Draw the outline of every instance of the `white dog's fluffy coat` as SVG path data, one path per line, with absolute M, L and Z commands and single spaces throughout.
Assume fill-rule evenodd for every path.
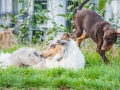
M 77 44 L 74 40 L 70 38 L 69 41 L 63 40 L 62 39 L 61 43 L 65 43 L 64 44 L 61 49 L 61 54 L 57 54 L 51 59 L 53 60 L 46 59 L 46 67 L 49 68 L 61 67 L 66 68 L 71 68 L 76 69 L 76 70 L 80 68 L 84 68 L 85 62 L 85 61 L 84 57 Z M 57 59 L 61 58 L 62 58 L 59 62 Z M 55 40 L 53 44 L 57 41 L 57 39 Z M 60 40 L 59 38 L 58 40 Z
M 0 55 L 0 67 L 5 68 L 7 68 L 9 66 L 32 66 L 37 64 L 42 61 L 42 59 L 40 55 L 41 55 L 41 52 L 38 50 L 33 48 L 29 48 L 23 47 L 25 48 L 21 48 L 12 53 L 13 54 L 7 53 L 6 54 L 2 53 Z
M 11 54 L 7 53 L 5 54 L 1 53 L 0 58 L 0 62 L 1 62 L 0 66 L 3 68 L 5 68 L 12 65 L 19 66 L 28 66 L 41 69 L 42 68 L 55 68 L 60 67 L 67 68 L 71 68 L 76 70 L 80 68 L 84 68 L 85 62 L 85 61 L 84 57 L 82 53 L 77 45 L 77 44 L 73 39 L 69 38 L 69 40 L 61 40 L 61 38 L 58 38 L 56 39 L 49 45 L 54 44 L 64 43 L 64 44 L 61 49 L 61 54 L 58 54 L 58 52 L 55 56 L 54 55 L 50 61 L 49 58 L 44 59 L 40 56 L 41 54 L 42 53 L 38 50 L 31 48 L 21 48 Z M 60 61 L 57 60 L 60 59 Z

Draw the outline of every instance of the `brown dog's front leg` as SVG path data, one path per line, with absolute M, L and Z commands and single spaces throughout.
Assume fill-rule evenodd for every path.
M 100 50 L 100 51 L 97 52 L 101 55 L 101 56 L 105 64 L 108 64 L 109 62 L 109 61 L 105 54 L 105 51 Z
M 99 53 L 103 60 L 105 64 L 108 64 L 109 62 L 108 58 L 106 57 L 105 52 L 104 50 L 101 50 L 102 42 L 99 42 L 97 45 L 97 47 L 96 51 Z
M 103 51 L 101 50 L 100 52 L 103 60 L 105 64 L 108 64 L 109 62 L 108 58 L 105 56 L 105 51 Z
M 70 35 L 72 39 L 76 40 L 76 38 L 75 33 L 71 33 Z

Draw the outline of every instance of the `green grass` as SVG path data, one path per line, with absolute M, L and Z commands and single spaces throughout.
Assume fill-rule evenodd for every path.
M 107 56 L 110 60 L 111 64 L 107 65 L 104 64 L 100 56 L 95 52 L 95 48 L 93 51 L 87 50 L 82 49 L 83 53 L 85 56 L 86 60 L 86 64 L 85 69 L 81 69 L 77 71 L 73 70 L 69 70 L 61 68 L 54 69 L 40 70 L 29 68 L 25 68 L 11 67 L 5 70 L 1 70 L 0 68 L 0 90 L 8 90 L 6 89 L 13 90 L 66 90 L 89 90 L 120 90 L 120 50 L 118 47 L 116 52 L 113 51 L 115 51 L 114 49 L 110 50 L 107 54 Z M 18 48 L 20 47 L 14 47 L 14 48 L 7 50 L 4 51 L 6 52 L 12 52 Z

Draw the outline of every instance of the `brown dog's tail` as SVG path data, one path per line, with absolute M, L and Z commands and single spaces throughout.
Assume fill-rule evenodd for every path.
M 78 7 L 77 11 L 81 10 L 82 8 L 89 0 L 84 0 L 86 1 L 82 2 L 82 4 Z

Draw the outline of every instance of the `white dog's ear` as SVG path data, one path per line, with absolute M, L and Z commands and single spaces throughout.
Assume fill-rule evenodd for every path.
M 69 40 L 70 36 L 68 33 L 66 33 L 62 35 L 61 39 L 64 40 Z

